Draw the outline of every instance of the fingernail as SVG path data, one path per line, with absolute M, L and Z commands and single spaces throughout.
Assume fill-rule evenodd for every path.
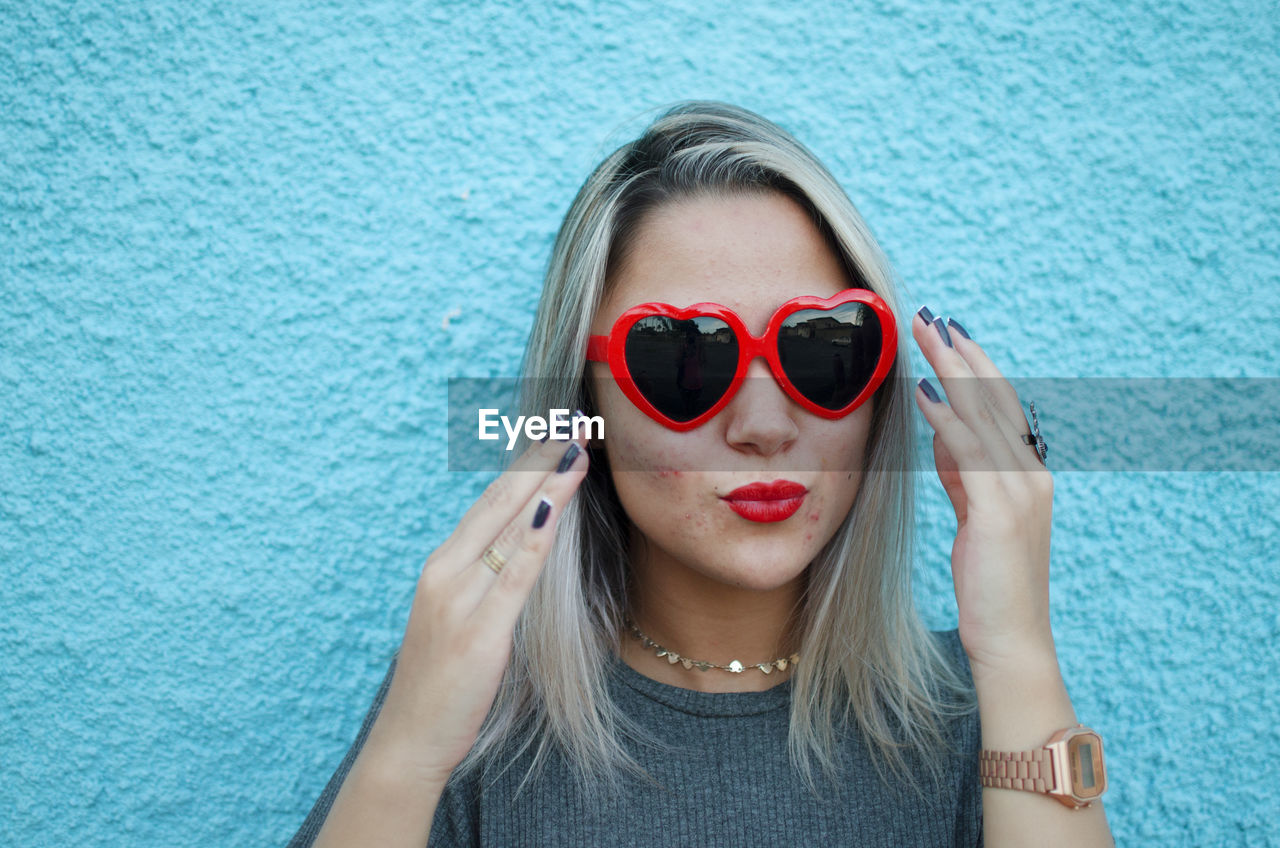
M 581 449 L 577 443 L 573 442 L 566 451 L 556 469 L 556 473 L 564 473 L 568 471 L 581 451 Z
M 935 320 L 933 315 L 927 306 L 922 306 L 917 314 L 923 319 L 926 324 L 932 323 Z
M 970 335 L 960 323 L 949 317 L 947 323 L 951 329 L 953 329 L 966 339 L 971 339 Z
M 532 525 L 533 529 L 539 529 L 545 524 L 549 515 L 552 505 L 551 501 L 543 496 L 533 518 Z
M 946 327 L 941 318 L 935 318 L 932 323 L 937 330 L 945 344 L 952 349 L 954 346 Z
M 919 380 L 918 385 L 930 401 L 937 403 L 941 401 L 941 398 L 928 380 L 924 378 Z

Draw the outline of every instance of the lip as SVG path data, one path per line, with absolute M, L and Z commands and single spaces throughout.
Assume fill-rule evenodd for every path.
M 780 480 L 769 483 L 756 482 L 740 487 L 721 497 L 735 513 L 751 521 L 765 523 L 782 521 L 790 517 L 800 509 L 808 491 L 806 487 L 792 481 Z

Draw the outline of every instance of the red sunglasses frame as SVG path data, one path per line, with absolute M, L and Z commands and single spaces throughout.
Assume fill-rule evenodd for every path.
M 763 355 L 775 378 L 787 395 L 808 411 L 825 418 L 836 419 L 851 413 L 875 393 L 888 374 L 896 355 L 898 330 L 893 314 L 883 299 L 869 289 L 847 289 L 830 297 L 802 296 L 785 301 L 773 314 L 763 335 L 753 336 L 738 315 L 723 305 L 706 302 L 679 309 L 666 303 L 650 302 L 631 307 L 620 315 L 607 335 L 590 335 L 586 360 L 606 363 L 623 393 L 643 412 L 666 427 L 678 431 L 694 429 L 714 417 L 730 402 L 741 385 L 751 362 Z M 655 316 L 668 317 L 680 320 L 703 316 L 717 318 L 729 325 L 739 342 L 739 355 L 735 373 L 724 393 L 710 409 L 688 421 L 676 421 L 658 410 L 640 392 L 631 376 L 625 355 L 626 338 L 633 325 L 641 319 Z M 868 305 L 876 315 L 882 331 L 881 347 L 871 379 L 850 403 L 838 410 L 827 409 L 809 400 L 795 386 L 782 368 L 777 347 L 777 335 L 782 324 L 790 315 L 803 310 L 829 311 L 852 301 Z

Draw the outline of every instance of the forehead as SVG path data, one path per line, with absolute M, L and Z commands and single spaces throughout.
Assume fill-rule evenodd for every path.
M 777 192 L 720 196 L 704 196 L 671 202 L 651 211 L 643 219 L 624 263 L 616 271 L 605 299 L 593 322 L 593 332 L 604 333 L 623 311 L 642 302 L 657 301 L 680 307 L 699 302 L 716 302 L 735 310 L 755 333 L 762 330 L 773 311 L 786 300 L 801 295 L 829 296 L 850 286 L 841 263 L 807 213 L 795 200 Z

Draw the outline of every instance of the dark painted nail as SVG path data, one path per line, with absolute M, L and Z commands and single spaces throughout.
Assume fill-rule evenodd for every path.
M 950 328 L 954 330 L 966 339 L 971 339 L 970 335 L 961 324 L 952 318 L 948 318 L 947 323 Z
M 937 403 L 941 401 L 941 398 L 928 380 L 924 378 L 919 380 L 918 385 L 931 402 Z
M 946 327 L 941 318 L 935 318 L 932 323 L 937 330 L 945 344 L 949 347 L 953 348 L 954 346 Z
M 533 518 L 532 525 L 533 529 L 539 529 L 545 524 L 550 512 L 552 505 L 551 501 L 544 497 L 541 501 L 537 509 Z
M 575 442 L 569 446 L 556 469 L 556 473 L 564 473 L 568 471 L 581 451 L 581 447 Z
M 932 323 L 935 318 L 927 306 L 922 306 L 917 314 L 924 320 L 926 324 Z

